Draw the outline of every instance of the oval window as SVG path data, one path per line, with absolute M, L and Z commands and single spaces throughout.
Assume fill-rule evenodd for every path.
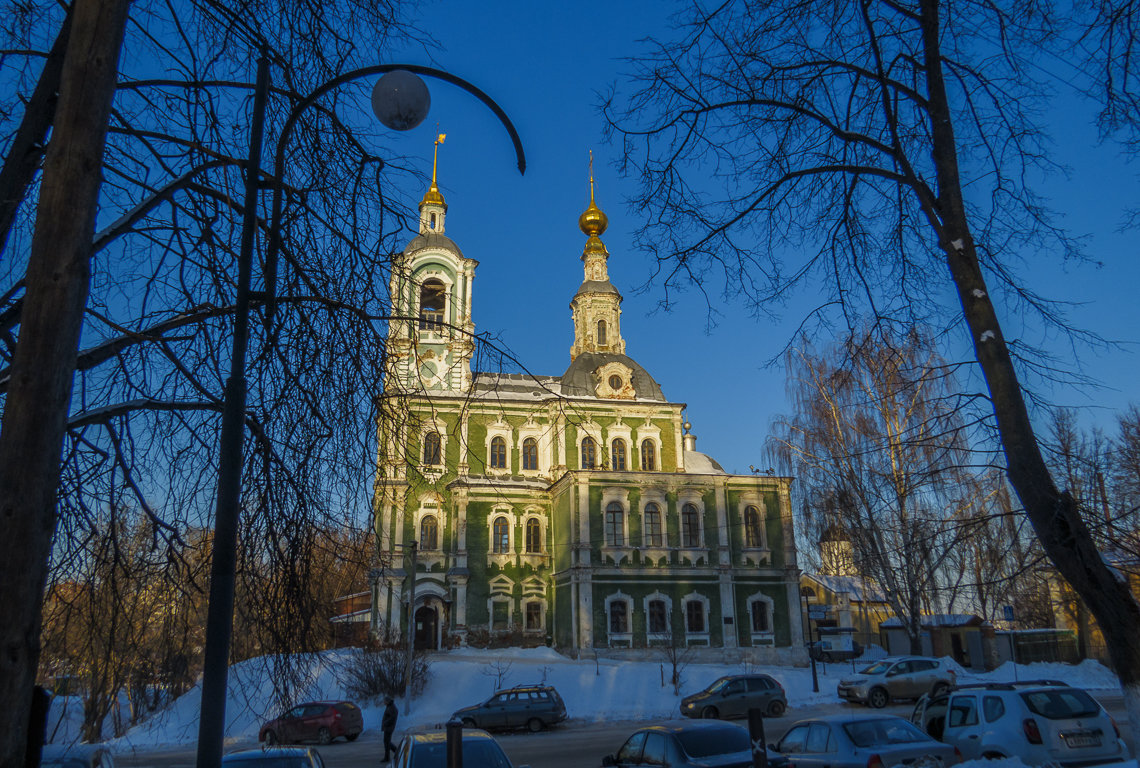
M 620 390 L 623 385 L 623 381 L 621 377 L 617 375 L 611 375 L 608 381 L 610 388 L 614 390 Z

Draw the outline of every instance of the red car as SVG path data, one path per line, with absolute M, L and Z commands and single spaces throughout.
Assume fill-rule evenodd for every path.
M 299 704 L 263 725 L 259 732 L 259 742 L 270 744 L 309 741 L 316 741 L 321 744 L 327 744 L 337 737 L 343 736 L 349 741 L 354 741 L 363 730 L 363 718 L 360 708 L 348 701 L 326 701 Z

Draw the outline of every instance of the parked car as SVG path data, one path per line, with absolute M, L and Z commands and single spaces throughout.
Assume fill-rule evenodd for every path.
M 550 725 L 562 722 L 568 716 L 561 696 L 551 685 L 521 685 L 497 692 L 484 702 L 455 711 L 451 718 L 461 720 L 466 728 L 501 729 L 526 727 L 534 733 Z
M 261 726 L 257 740 L 270 745 L 306 741 L 315 741 L 321 744 L 329 744 L 334 739 L 342 736 L 353 742 L 363 730 L 363 717 L 359 707 L 348 701 L 322 701 L 299 704 Z
M 965 759 L 1016 757 L 1028 765 L 1088 766 L 1128 759 L 1128 753 L 1116 724 L 1099 703 L 1083 690 L 1055 681 L 1032 681 L 1007 684 L 994 683 L 964 686 L 940 695 L 923 697 L 915 706 L 911 722 L 931 736 L 958 748 Z
M 817 661 L 827 663 L 851 660 L 860 657 L 863 652 L 863 646 L 859 643 L 853 640 L 850 648 L 844 648 L 835 640 L 828 638 L 823 638 L 808 644 L 809 656 Z
M 720 677 L 703 691 L 684 697 L 679 710 L 684 717 L 725 718 L 747 716 L 749 709 L 758 708 L 770 717 L 780 717 L 788 707 L 785 690 L 774 678 L 765 674 L 748 674 Z
M 751 740 L 747 729 L 735 723 L 699 721 L 648 726 L 635 731 L 615 754 L 606 755 L 602 760 L 602 765 L 629 768 L 644 766 L 679 768 L 752 768 Z M 783 768 L 784 760 L 777 754 L 769 749 L 769 768 Z
M 113 768 L 113 761 L 111 753 L 104 744 L 48 744 L 43 746 L 41 755 L 40 768 Z
M 787 762 L 787 768 L 886 768 L 897 765 L 905 765 L 909 768 L 936 768 L 956 764 L 961 758 L 955 748 L 937 741 L 902 718 L 889 715 L 870 714 L 854 718 L 848 713 L 801 721 L 793 725 L 774 748 Z
M 275 747 L 268 749 L 248 749 L 236 751 L 223 756 L 222 765 L 231 768 L 324 768 L 325 764 L 317 751 L 311 748 L 291 747 Z
M 918 656 L 884 658 L 864 668 L 854 677 L 841 680 L 837 687 L 838 697 L 854 702 L 865 703 L 875 708 L 882 708 L 895 699 L 917 699 L 925 694 L 940 695 L 956 685 L 956 672 L 948 667 L 945 660 Z
M 446 731 L 427 732 L 410 734 L 402 739 L 395 757 L 394 768 L 439 768 L 447 764 L 446 739 Z M 500 746 L 491 735 L 484 730 L 464 728 L 462 732 L 462 760 L 464 768 L 513 768 L 512 764 Z

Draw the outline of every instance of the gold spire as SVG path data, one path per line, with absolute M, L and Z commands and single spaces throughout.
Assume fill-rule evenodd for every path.
M 439 133 L 434 143 L 433 171 L 431 184 L 420 204 L 421 206 L 432 204 L 446 208 L 446 204 L 437 184 L 438 146 L 443 144 L 446 138 L 446 134 Z
M 606 216 L 596 204 L 594 197 L 593 158 L 591 149 L 589 168 L 590 200 L 589 205 L 579 218 L 579 228 L 590 237 L 600 236 L 605 231 L 608 225 L 608 220 Z

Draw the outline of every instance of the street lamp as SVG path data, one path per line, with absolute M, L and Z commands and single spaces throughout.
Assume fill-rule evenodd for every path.
M 228 663 L 232 626 L 237 523 L 241 489 L 243 422 L 247 391 L 245 373 L 248 342 L 253 248 L 257 222 L 258 196 L 265 114 L 269 89 L 269 61 L 264 48 L 259 59 L 252 117 L 234 312 L 234 326 L 230 370 L 223 397 L 222 426 L 219 441 L 219 475 L 216 502 L 197 757 L 197 768 L 220 768 L 223 744 Z M 276 146 L 273 201 L 264 279 L 267 293 L 266 324 L 273 322 L 277 257 L 281 243 L 282 196 L 285 149 L 292 131 L 302 113 L 326 93 L 346 83 L 377 74 L 385 74 L 373 91 L 373 109 L 385 126 L 397 130 L 410 129 L 425 119 L 431 98 L 419 75 L 424 75 L 448 82 L 475 95 L 495 113 L 513 141 L 520 173 L 525 173 L 525 156 L 516 130 L 501 108 L 477 87 L 447 72 L 424 66 L 387 64 L 361 68 L 329 80 L 300 101 L 286 119 Z
M 801 594 L 803 598 L 805 606 L 805 631 L 808 641 L 807 646 L 812 674 L 813 692 L 818 693 L 819 689 L 815 655 L 812 651 L 810 643 L 811 637 L 811 607 L 809 601 L 809 595 L 801 590 Z

